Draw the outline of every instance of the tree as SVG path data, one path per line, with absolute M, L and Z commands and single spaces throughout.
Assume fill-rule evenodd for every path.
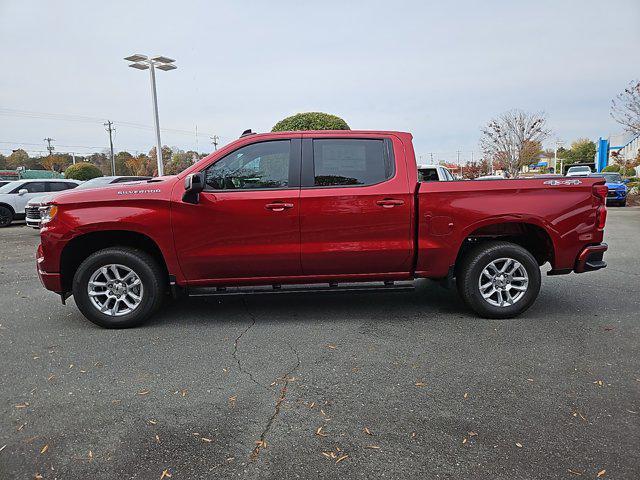
M 22 166 L 26 166 L 29 160 L 29 155 L 25 150 L 21 149 L 16 149 L 6 158 L 7 168 L 11 169 L 15 169 Z
M 114 155 L 115 166 L 117 175 L 130 175 L 132 174 L 130 169 L 127 165 L 127 160 L 133 157 L 129 152 L 125 151 L 121 151 Z
M 489 160 L 483 159 L 479 161 L 468 162 L 463 166 L 462 175 L 464 179 L 474 179 L 491 173 L 491 166 Z
M 151 160 L 150 157 L 145 154 L 140 154 L 140 155 L 126 159 L 125 163 L 127 167 L 131 172 L 132 175 L 143 176 L 152 176 L 156 167 L 156 162 Z
M 640 135 L 640 80 L 635 80 L 630 82 L 623 92 L 617 95 L 612 101 L 611 112 L 611 116 L 628 131 L 635 135 Z
M 546 119 L 543 113 L 529 113 L 519 110 L 510 110 L 493 119 L 483 128 L 480 143 L 482 149 L 490 160 L 496 160 L 500 161 L 506 174 L 511 177 L 517 177 L 522 166 L 531 162 L 535 155 L 539 155 L 541 142 L 550 134 L 550 130 L 546 127 Z
M 7 167 L 7 161 L 6 157 L 2 154 L 0 154 L 0 169 L 6 169 Z
M 558 158 L 562 159 L 564 164 L 583 163 L 590 163 L 594 162 L 597 148 L 595 142 L 585 138 L 581 138 L 572 142 L 570 149 L 558 148 Z
M 287 131 L 316 130 L 350 130 L 350 128 L 344 120 L 334 115 L 320 112 L 308 112 L 306 113 L 300 113 L 286 118 L 277 123 L 272 129 L 272 132 Z
M 70 166 L 64 171 L 65 178 L 79 180 L 84 181 L 103 176 L 102 171 L 96 166 L 90 163 L 86 162 L 80 162 Z
M 42 159 L 41 163 L 45 169 L 57 172 L 61 172 L 65 170 L 68 165 L 72 163 L 72 160 L 61 155 L 50 155 Z
M 168 175 L 173 175 L 178 174 L 187 168 L 193 165 L 194 161 L 197 161 L 197 154 L 194 152 L 189 152 L 177 151 L 172 154 L 171 161 L 166 165 L 165 172 Z

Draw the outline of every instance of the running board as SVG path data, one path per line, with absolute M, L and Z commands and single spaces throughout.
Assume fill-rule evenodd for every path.
M 273 294 L 310 293 L 353 293 L 377 291 L 388 291 L 397 292 L 414 290 L 415 286 L 413 281 L 401 281 L 397 282 L 377 282 L 314 284 L 303 284 L 281 285 L 277 284 L 264 286 L 210 287 L 192 287 L 188 288 L 187 292 L 189 296 L 197 297 L 206 296 L 221 296 Z

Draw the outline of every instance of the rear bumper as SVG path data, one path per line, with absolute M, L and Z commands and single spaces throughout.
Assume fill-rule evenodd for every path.
M 578 256 L 575 263 L 574 272 L 579 273 L 598 270 L 607 266 L 606 262 L 603 259 L 603 254 L 608 250 L 608 245 L 602 242 L 601 244 L 588 246 L 584 248 Z
M 61 276 L 60 273 L 52 273 L 44 271 L 41 266 L 44 259 L 41 245 L 39 245 L 37 251 L 36 257 L 37 271 L 41 282 L 46 289 L 53 291 L 57 293 L 61 293 L 63 289 L 62 288 Z

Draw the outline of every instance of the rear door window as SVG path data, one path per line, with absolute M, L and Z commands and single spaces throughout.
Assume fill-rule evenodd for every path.
M 36 193 L 45 192 L 46 188 L 45 182 L 28 182 L 18 188 L 18 191 L 24 189 L 26 189 L 28 193 Z
M 69 183 L 65 182 L 49 182 L 47 183 L 48 191 L 53 192 L 62 191 L 71 188 Z
M 313 139 L 313 159 L 314 171 L 313 186 L 320 187 L 343 186 L 363 186 L 376 184 L 392 178 L 394 174 L 394 162 L 390 155 L 386 142 L 382 139 Z

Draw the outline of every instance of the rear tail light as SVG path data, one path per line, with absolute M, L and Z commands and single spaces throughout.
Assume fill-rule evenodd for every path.
M 608 187 L 606 185 L 602 184 L 603 185 L 594 185 L 593 188 L 593 194 L 597 197 L 605 201 L 607 196 L 608 191 Z
M 598 198 L 602 204 L 598 206 L 596 213 L 596 225 L 598 230 L 604 230 L 607 216 L 606 201 L 608 191 L 608 187 L 605 184 L 593 185 L 593 192 L 594 196 Z

